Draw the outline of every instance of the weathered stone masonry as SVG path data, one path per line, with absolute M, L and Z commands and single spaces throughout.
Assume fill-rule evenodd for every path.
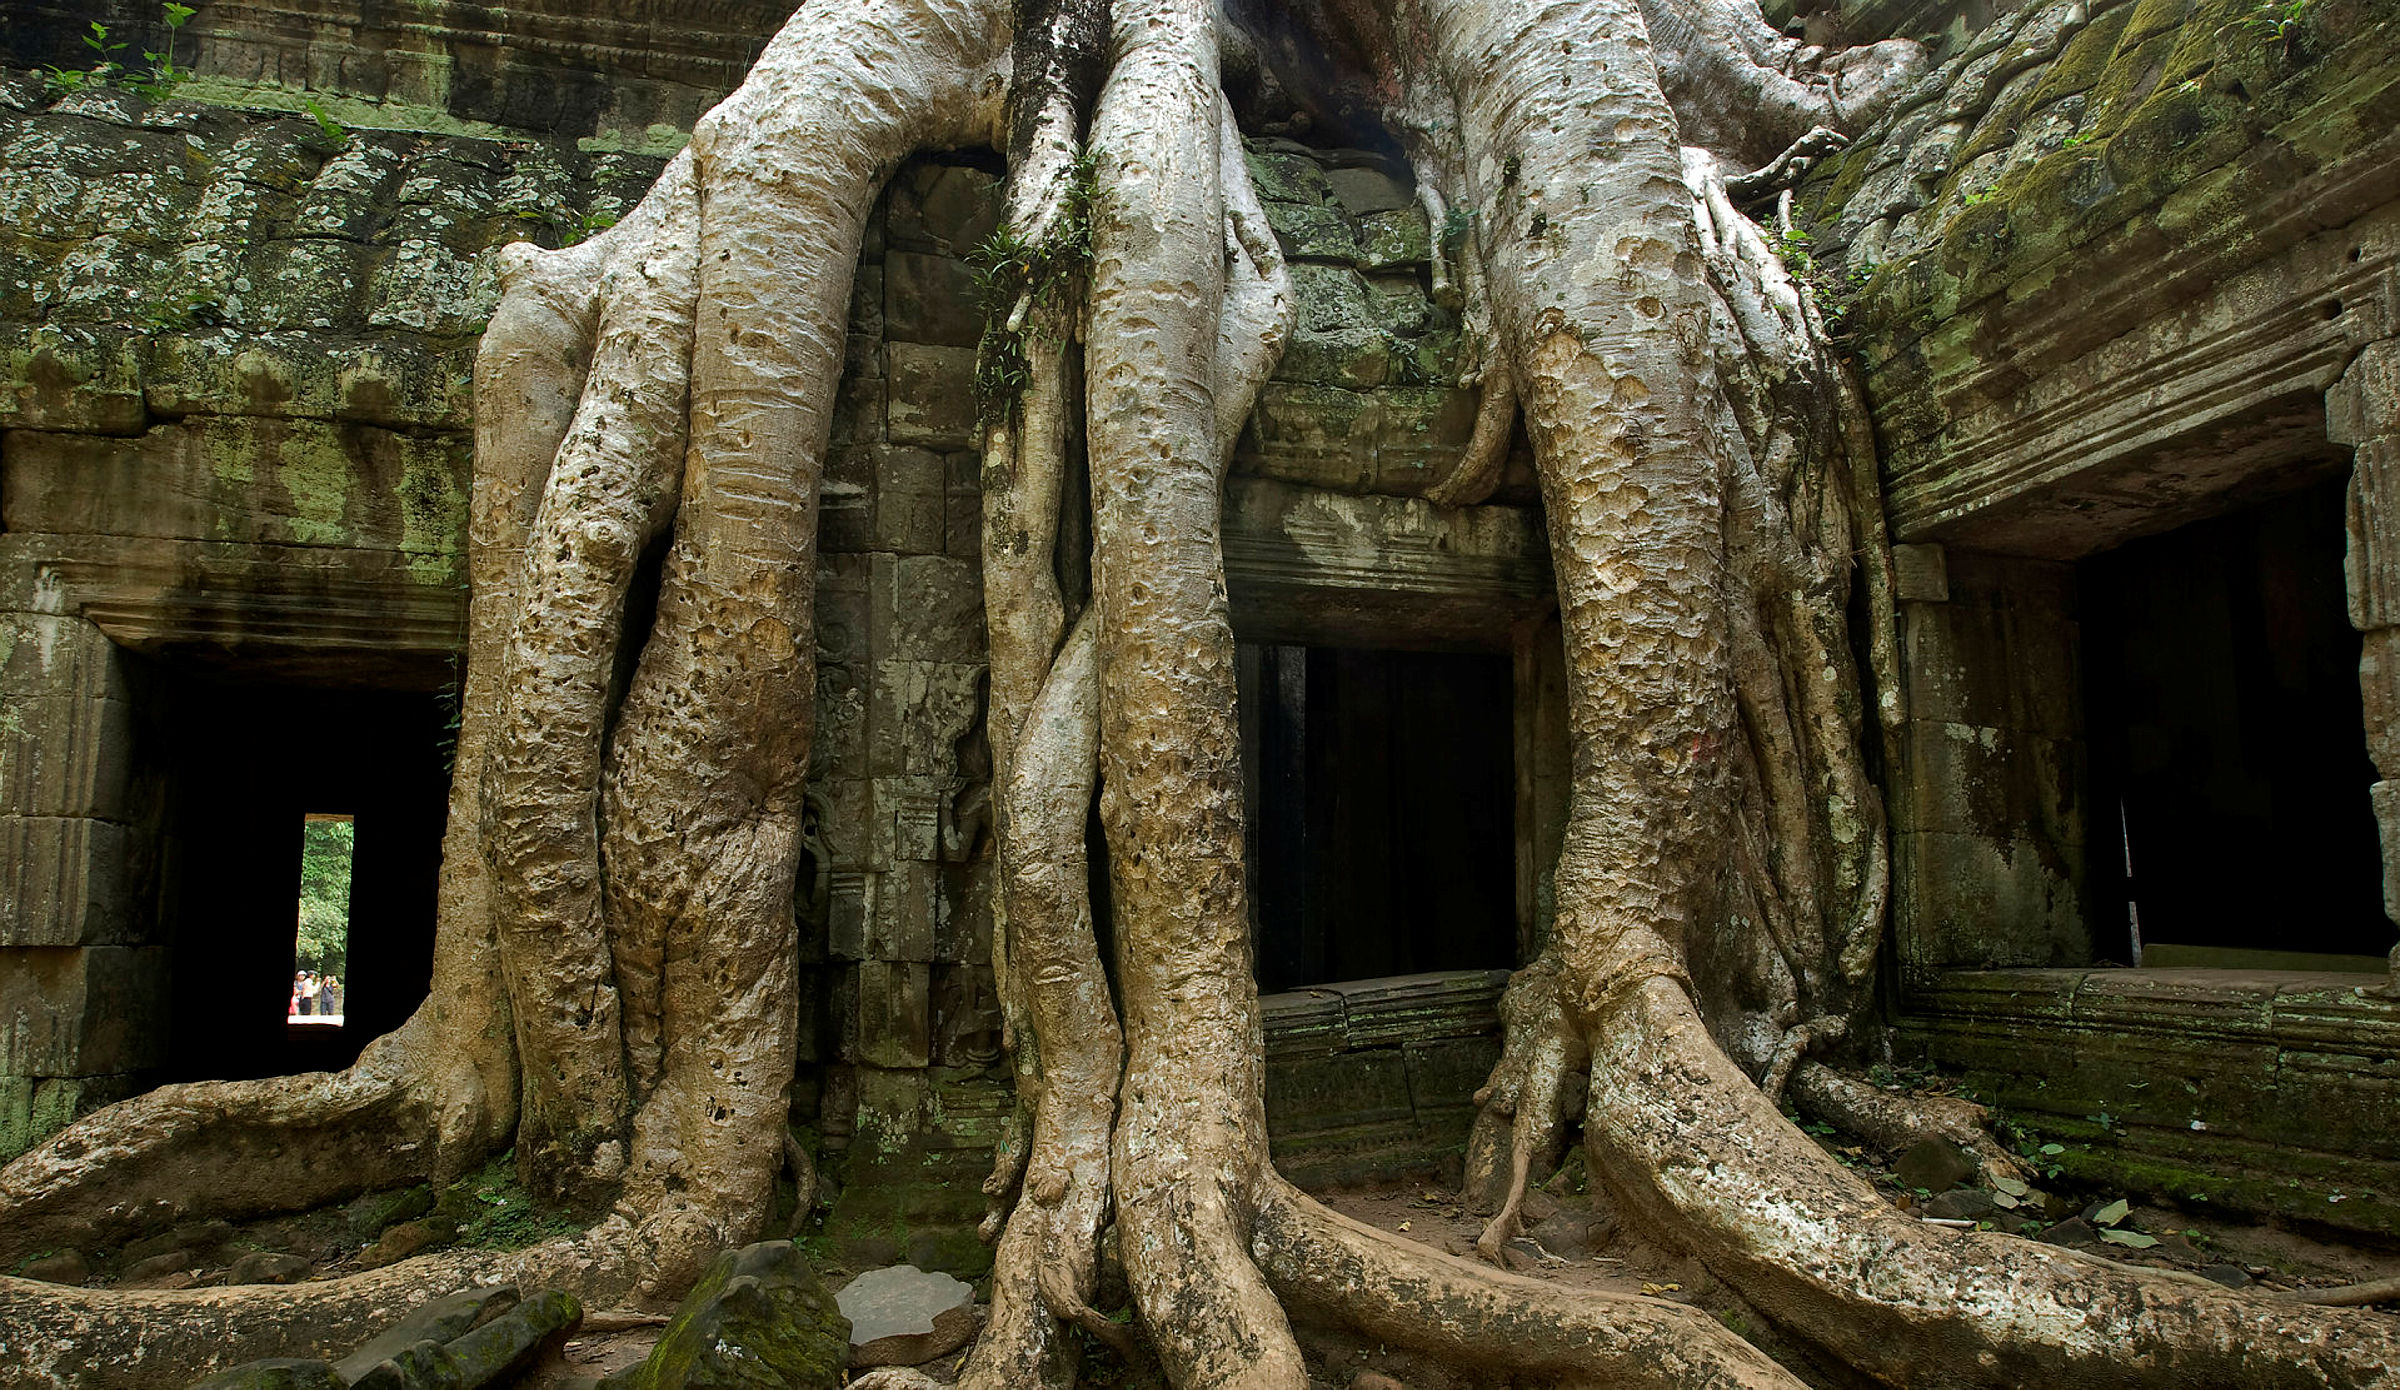
M 2323 477 L 2352 476 L 2348 565 L 2351 619 L 2366 635 L 2364 740 L 2389 778 L 2393 709 L 2383 574 L 2393 547 L 2381 453 L 2396 418 L 2386 367 L 2400 323 L 2400 38 L 2387 7 L 2322 0 L 2285 32 L 2230 0 L 2052 0 L 1952 22 L 1934 73 L 1795 200 L 1813 252 L 1850 294 L 1848 316 L 1883 448 L 1889 519 L 1899 552 L 1909 725 L 1891 763 L 1901 1044 L 2077 1143 L 2069 1156 L 2166 1193 L 2393 1231 L 2394 1121 L 2400 1114 L 2400 1015 L 2375 976 L 2090 968 L 2124 958 L 2122 907 L 2092 899 L 2110 806 L 2093 805 L 2077 585 L 2080 559 Z M 2387 901 L 2400 876 L 2400 827 L 2387 781 L 2353 793 L 2381 825 Z M 1952 18 L 1944 6 L 1842 5 L 1855 21 L 1929 27 Z

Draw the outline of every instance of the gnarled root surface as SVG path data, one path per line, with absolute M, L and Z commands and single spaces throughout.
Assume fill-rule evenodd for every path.
M 0 1173 L 0 1264 L 55 1242 L 109 1240 L 196 1214 L 252 1215 L 459 1172 L 512 1141 L 532 1187 L 605 1214 L 589 1231 L 510 1254 L 461 1251 L 302 1287 L 117 1295 L 0 1281 L 0 1384 L 171 1385 L 217 1363 L 354 1343 L 416 1298 L 500 1277 L 571 1289 L 593 1304 L 664 1301 L 766 1217 L 795 1061 L 793 888 L 813 697 L 814 512 L 862 227 L 881 180 L 916 149 L 999 144 L 1027 282 L 993 327 L 1025 386 L 987 425 L 985 534 L 999 871 L 997 966 L 1021 1090 L 1022 1137 L 994 1171 L 994 1314 L 964 1384 L 1071 1386 L 1078 1338 L 1127 1336 L 1094 1308 L 1101 1233 L 1112 1220 L 1145 1341 L 1175 1385 L 1301 1390 L 1307 1381 L 1286 1306 L 1494 1375 L 1567 1385 L 1794 1386 L 1793 1375 L 1697 1310 L 1645 1298 L 1566 1293 L 1347 1222 L 1288 1187 L 1265 1153 L 1263 1050 L 1245 904 L 1234 652 L 1219 531 L 1226 457 L 1291 323 L 1290 277 L 1255 196 L 1218 66 L 1223 13 L 1210 1 L 972 0 L 810 0 L 626 223 L 565 253 L 514 252 L 480 364 L 467 700 L 445 863 L 433 998 L 344 1075 L 174 1088 L 89 1117 Z M 1843 615 L 1863 580 L 1883 726 L 1898 718 L 1872 439 L 1809 303 L 1732 200 L 1789 172 L 1726 173 L 1853 116 L 1912 61 L 1909 45 L 1829 58 L 1780 41 L 1748 0 L 1348 0 L 1287 11 L 1406 147 L 1427 207 L 1477 210 L 1439 280 L 1486 345 L 1475 445 L 1435 500 L 1462 505 L 1487 493 L 1519 411 L 1541 475 L 1567 651 L 1572 790 L 1551 941 L 1507 993 L 1508 1052 L 1487 1090 L 1472 1163 L 1496 1247 L 1581 1106 L 1588 1166 L 1620 1205 L 1827 1357 L 1888 1385 L 2392 1385 L 2400 1339 L 2385 1316 L 2247 1298 L 2035 1245 L 1931 1228 L 1895 1213 L 1784 1120 L 1757 1082 L 1860 1127 L 1964 1136 L 1973 1116 L 1890 1109 L 1811 1056 L 1845 1036 L 1866 1003 L 1889 883 L 1882 818 L 1859 751 L 1871 732 Z M 1054 562 L 1077 417 L 1089 446 L 1093 549 L 1088 604 Z M 1082 837 L 1095 798 L 1108 842 L 1116 960 L 1102 961 Z M 629 631 L 631 585 L 663 547 L 655 620 Z

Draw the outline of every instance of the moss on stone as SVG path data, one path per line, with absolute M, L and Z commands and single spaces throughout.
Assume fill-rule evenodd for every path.
M 606 1390 L 691 1390 L 774 1385 L 796 1390 L 831 1390 L 847 1377 L 851 1325 L 802 1253 L 790 1241 L 764 1242 L 718 1256 L 682 1303 L 648 1359 L 603 1381 Z
M 2036 108 L 2067 97 L 2091 92 L 2111 63 L 2136 9 L 2132 6 L 2121 6 L 2093 17 L 2084 28 L 2071 37 L 2047 69 L 2031 100 Z

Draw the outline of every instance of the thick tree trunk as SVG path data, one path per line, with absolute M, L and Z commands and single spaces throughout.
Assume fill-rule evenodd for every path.
M 1113 11 L 1113 66 L 1093 124 L 1103 192 L 1096 214 L 1087 407 L 1091 442 L 1096 605 L 1101 627 L 1101 812 L 1109 843 L 1127 1057 L 1114 1150 L 1118 1244 L 1153 1346 L 1177 1384 L 1302 1387 L 1306 1378 L 1284 1317 L 1247 1253 L 1252 1193 L 1264 1170 L 1263 1045 L 1247 933 L 1232 639 L 1220 542 L 1219 318 L 1224 296 L 1225 209 L 1214 5 L 1202 0 L 1119 0 Z
M 1275 1176 L 1265 1146 L 1262 1032 L 1246 927 L 1234 662 L 1219 531 L 1225 459 L 1290 324 L 1289 278 L 1252 188 L 1217 66 L 1222 18 L 1211 0 L 1117 0 L 1104 39 L 1088 0 L 868 0 L 804 9 L 626 223 L 567 253 L 514 252 L 479 372 L 468 677 L 431 1001 L 343 1075 L 170 1089 L 91 1117 L 0 1173 L 0 1262 L 208 1212 L 246 1216 L 466 1168 L 512 1140 L 530 1183 L 608 1212 L 587 1232 L 508 1255 L 460 1252 L 293 1290 L 102 1295 L 0 1280 L 0 1384 L 31 1383 L 119 1322 L 145 1349 L 87 1372 L 91 1384 L 169 1383 L 214 1362 L 329 1345 L 390 1314 L 398 1294 L 511 1276 L 605 1301 L 665 1299 L 763 1220 L 783 1150 L 795 1049 L 793 884 L 812 709 L 816 493 L 863 225 L 880 183 L 916 149 L 998 142 L 1012 159 L 1008 222 L 1043 272 L 992 329 L 1023 352 L 1027 389 L 987 429 L 985 527 L 1001 924 L 996 953 L 1025 1122 L 994 1172 L 995 1311 L 962 1384 L 1073 1385 L 1076 1328 L 1124 1341 L 1093 1307 L 1102 1229 L 1112 1216 L 1142 1329 L 1175 1385 L 1301 1388 L 1307 1380 L 1285 1306 L 1477 1368 L 1565 1385 L 1793 1386 L 1791 1374 L 1694 1309 L 1643 1298 L 1567 1294 L 1344 1221 Z M 1553 1160 L 1580 1105 L 1589 1166 L 1619 1203 L 1829 1357 L 1888 1384 L 2384 1385 L 2400 1349 L 2388 1319 L 2242 1298 L 2015 1241 L 1937 1231 L 1888 1209 L 1776 1113 L 1779 1093 L 1897 1130 L 1972 1124 L 1956 1112 L 1889 1115 L 1807 1054 L 1843 1034 L 1864 1005 L 1889 877 L 1844 612 L 1858 550 L 1890 725 L 1890 603 L 1869 434 L 1807 302 L 1733 203 L 1719 160 L 1854 112 L 1914 49 L 1826 57 L 1775 37 L 1746 0 L 1395 0 L 1298 11 L 1382 104 L 1424 176 L 1427 208 L 1473 210 L 1466 261 L 1436 277 L 1484 342 L 1476 442 L 1435 500 L 1462 505 L 1488 492 L 1521 409 L 1547 506 L 1569 673 L 1572 793 L 1552 940 L 1507 992 L 1507 1042 L 1471 1157 L 1504 1239 L 1528 1178 Z M 1091 451 L 1094 595 L 1079 614 L 1054 570 L 1069 432 L 1081 408 Z M 1096 787 L 1110 853 L 1114 976 L 1097 950 L 1083 838 Z M 625 630 L 630 584 L 672 526 L 653 626 Z M 1088 318 L 1077 257 L 1089 205 Z

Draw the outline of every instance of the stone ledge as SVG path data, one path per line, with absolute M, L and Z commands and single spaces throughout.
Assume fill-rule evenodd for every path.
M 1302 641 L 1338 645 L 1505 647 L 1511 626 L 1555 602 L 1545 531 L 1538 510 L 1502 506 L 1444 509 L 1422 500 L 1332 493 L 1261 479 L 1230 479 L 1225 496 L 1224 554 L 1235 628 L 1244 641 Z
M 1887 502 L 1895 536 L 1910 541 L 1970 539 L 1983 548 L 2074 556 L 2118 540 L 2110 525 L 2155 524 L 2162 495 L 2222 491 L 2230 465 L 2174 456 L 2173 446 L 2205 431 L 2272 415 L 2295 397 L 2313 400 L 2331 386 L 2362 342 L 2390 331 L 2389 283 L 2400 264 L 2400 216 L 2380 215 L 2369 224 L 2330 231 L 2079 356 L 2047 356 L 2061 316 L 2087 322 L 2090 306 L 2058 306 L 2048 315 L 2018 319 L 1980 369 L 1931 388 L 1953 406 L 1938 437 L 1898 444 L 1887 462 Z M 2207 455 L 2232 455 L 2234 477 L 2256 466 L 2252 456 L 2297 433 L 2317 453 L 2327 448 L 2311 409 L 2259 441 L 2215 441 Z M 2030 359 L 2059 364 L 2009 388 L 2000 384 Z M 2139 474 L 2111 488 L 2108 474 Z M 2145 463 L 2163 453 L 2165 468 Z
M 428 689 L 448 682 L 450 656 L 463 647 L 466 594 L 451 557 L 333 546 L 240 545 L 196 540 L 14 534 L 0 537 L 0 609 L 45 609 L 79 613 L 122 647 L 151 652 L 183 650 L 211 656 L 237 656 L 251 675 L 305 674 L 339 684 Z
M 2200 1190 L 2213 1205 L 2347 1229 L 2400 1233 L 2400 1207 L 2325 1200 L 2330 1192 L 2400 1191 L 2400 1002 L 2383 995 L 2384 977 L 2324 972 L 2082 968 L 1945 972 L 1905 988 L 1894 1027 L 1901 1044 L 2031 1126 L 2084 1142 L 2085 1176 L 2183 1200 Z
M 1499 969 L 1439 972 L 1322 984 L 1260 998 L 1266 1038 L 1268 1126 L 1277 1164 L 1294 1181 L 1341 1181 L 1439 1167 L 1454 1159 L 1473 1124 L 1473 1093 L 1487 1078 L 1500 1053 L 1498 1000 L 1511 972 Z

